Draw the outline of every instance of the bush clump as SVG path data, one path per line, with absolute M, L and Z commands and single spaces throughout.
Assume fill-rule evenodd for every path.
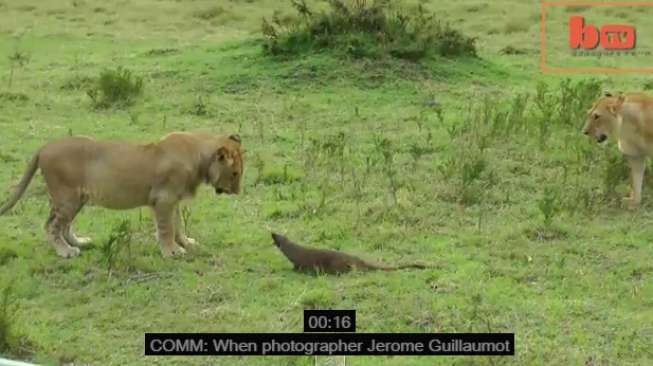
M 133 104 L 139 96 L 143 95 L 143 81 L 142 77 L 134 76 L 131 71 L 121 67 L 114 70 L 108 69 L 103 71 L 93 87 L 87 92 L 92 101 L 93 106 L 97 109 L 104 109 L 112 107 L 120 108 L 129 106 Z
M 290 23 L 279 18 L 276 12 L 269 21 L 265 17 L 262 22 L 262 32 L 265 38 L 264 53 L 271 55 L 293 55 L 324 50 L 337 50 L 355 58 L 375 58 L 386 55 L 402 59 L 416 61 L 431 55 L 438 55 L 447 57 L 476 56 L 475 38 L 469 37 L 439 20 L 420 5 L 412 11 L 394 6 L 391 0 L 327 0 L 329 7 L 327 11 L 315 12 L 307 7 L 305 0 L 292 0 L 292 4 L 299 14 L 296 20 Z
M 10 351 L 12 347 L 12 332 L 13 318 L 15 311 L 13 292 L 12 293 L 13 288 L 11 283 L 9 283 L 0 290 L 0 354 L 2 354 Z

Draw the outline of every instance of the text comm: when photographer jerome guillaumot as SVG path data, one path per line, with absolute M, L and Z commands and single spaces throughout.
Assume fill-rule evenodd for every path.
M 302 353 L 308 355 L 316 353 L 341 354 L 381 354 L 392 353 L 413 354 L 468 353 L 494 353 L 511 352 L 511 345 L 509 341 L 497 342 L 468 342 L 461 339 L 454 339 L 445 343 L 439 339 L 433 339 L 427 343 L 419 341 L 411 342 L 380 342 L 373 339 L 365 348 L 365 342 L 348 342 L 341 340 L 334 341 L 300 342 L 293 341 L 283 342 L 273 340 L 261 344 L 261 355 L 285 353 Z M 213 341 L 213 347 L 217 353 L 239 352 L 259 354 L 259 345 L 255 342 L 237 342 L 231 339 L 222 339 Z

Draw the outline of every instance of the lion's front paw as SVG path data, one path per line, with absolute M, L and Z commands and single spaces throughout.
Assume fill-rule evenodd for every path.
M 181 237 L 177 239 L 177 243 L 184 248 L 188 249 L 194 246 L 195 246 L 199 245 L 197 241 L 195 239 L 188 237 Z
M 77 237 L 76 235 L 74 245 L 77 246 L 81 247 L 88 246 L 92 244 L 92 239 L 89 237 Z
M 627 208 L 632 210 L 638 208 L 640 202 L 629 196 L 627 197 L 622 198 L 622 204 Z
M 60 245 L 61 246 L 56 246 L 56 252 L 60 257 L 67 258 L 72 258 L 80 255 L 80 249 L 76 247 Z
M 172 245 L 174 246 L 166 247 L 161 247 L 162 256 L 167 257 L 180 256 L 185 254 L 186 250 L 182 247 L 178 245 Z
M 92 243 L 92 239 L 89 237 L 77 237 L 77 241 L 82 245 L 88 244 Z

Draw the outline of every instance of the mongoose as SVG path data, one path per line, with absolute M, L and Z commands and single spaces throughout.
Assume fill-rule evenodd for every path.
M 414 268 L 423 269 L 427 266 L 420 264 L 407 264 L 396 266 L 388 266 L 370 263 L 351 255 L 332 250 L 318 249 L 300 246 L 280 234 L 272 233 L 272 237 L 276 245 L 282 252 L 293 264 L 296 271 L 321 272 L 331 274 L 338 274 L 347 272 L 355 268 L 359 270 L 377 270 L 392 271 L 407 268 Z

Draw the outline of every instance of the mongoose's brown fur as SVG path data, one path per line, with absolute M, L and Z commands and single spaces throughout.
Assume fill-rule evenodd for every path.
M 318 249 L 301 246 L 278 234 L 272 232 L 272 237 L 276 245 L 289 260 L 293 263 L 295 270 L 315 272 L 321 272 L 331 274 L 345 273 L 353 269 L 364 270 L 377 270 L 392 271 L 407 268 L 414 268 L 423 269 L 427 267 L 421 264 L 407 264 L 396 266 L 387 266 L 370 263 L 351 255 L 331 250 Z

